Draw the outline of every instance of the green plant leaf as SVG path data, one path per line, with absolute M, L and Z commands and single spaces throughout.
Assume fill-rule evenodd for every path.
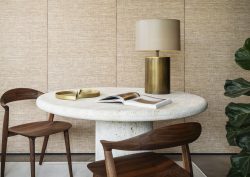
M 233 168 L 231 168 L 227 176 L 228 177 L 244 177 L 241 172 L 237 169 Z
M 250 125 L 250 104 L 242 103 L 229 103 L 225 109 L 225 114 L 228 116 L 230 125 L 236 128 L 237 128 Z
M 231 160 L 232 168 L 236 170 L 236 173 L 239 172 L 244 176 L 242 177 L 249 177 L 250 175 L 250 152 L 245 151 L 241 151 L 239 154 L 231 156 Z
M 238 144 L 237 145 L 236 140 L 238 136 L 249 135 L 250 133 L 250 126 L 248 126 L 240 128 L 236 128 L 232 126 L 231 126 L 229 122 L 227 122 L 226 127 L 227 135 L 226 135 L 228 143 L 229 143 L 229 145 L 233 146 L 237 146 Z
M 225 112 L 229 119 L 226 125 L 227 135 L 227 140 L 230 145 L 234 146 L 238 146 L 243 149 L 240 153 L 231 157 L 231 161 L 232 167 L 228 173 L 227 177 L 250 177 L 250 104 L 240 103 L 229 103 L 225 109 Z M 250 96 L 250 82 L 249 82 L 242 78 L 239 78 L 234 80 L 226 80 L 224 87 L 225 91 L 224 95 L 232 98 L 244 95 Z M 243 47 L 237 50 L 235 54 L 235 60 L 238 65 L 242 68 L 246 70 L 250 70 L 250 37 L 245 42 Z
M 246 70 L 250 70 L 250 38 L 248 38 L 245 42 L 244 47 L 237 50 L 235 54 L 235 60 L 238 65 L 242 68 Z
M 250 132 L 247 132 L 249 133 L 239 135 L 236 137 L 236 141 L 237 145 L 241 148 L 249 151 L 250 149 Z
M 244 46 L 244 48 L 245 48 L 249 50 L 250 50 L 250 38 L 246 39 Z
M 224 95 L 232 98 L 237 97 L 243 95 L 245 95 L 250 96 L 250 82 L 249 82 L 242 78 L 237 78 L 239 79 L 231 80 L 226 80 L 226 82 L 224 86 L 225 91 Z
M 227 140 L 229 144 L 229 145 L 233 146 L 237 146 L 236 142 L 236 138 L 238 129 L 233 127 L 228 123 L 227 123 L 226 127 L 227 135 L 226 133 Z

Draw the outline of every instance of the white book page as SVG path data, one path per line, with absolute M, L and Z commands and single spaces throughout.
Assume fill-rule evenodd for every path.
M 130 100 L 128 100 L 124 101 L 124 104 L 127 105 L 136 106 L 140 107 L 151 108 L 156 109 L 165 105 L 172 103 L 172 101 L 168 99 L 164 99 L 152 97 L 150 96 L 142 95 L 141 97 Z

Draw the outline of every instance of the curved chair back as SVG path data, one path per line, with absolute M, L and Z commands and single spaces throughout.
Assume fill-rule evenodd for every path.
M 174 147 L 183 145 L 188 144 L 194 141 L 200 136 L 201 132 L 201 126 L 199 123 L 195 122 L 190 122 L 188 123 L 184 123 L 167 126 L 159 128 L 132 138 L 120 141 L 115 142 L 107 141 L 100 141 L 103 145 L 104 149 L 108 150 L 112 149 L 136 151 L 139 150 L 153 150 Z
M 182 147 L 182 152 L 183 164 L 184 168 L 188 173 L 189 177 L 193 177 L 193 172 L 191 159 L 189 147 L 189 143 L 191 143 L 196 140 L 200 136 L 201 132 L 201 125 L 196 122 L 190 122 L 188 123 L 184 123 L 167 126 L 153 130 L 147 133 L 142 134 L 125 140 L 119 141 L 113 142 L 115 141 L 108 141 L 102 140 L 101 142 L 103 146 L 104 150 L 106 171 L 108 177 L 117 177 L 117 171 L 115 165 L 115 163 L 112 152 L 113 149 L 131 151 L 149 150 L 153 150 L 173 147 L 180 146 Z
M 38 97 L 39 96 L 43 94 L 42 92 L 32 89 L 28 88 L 17 88 L 6 91 L 1 97 L 0 100 L 1 105 L 5 110 L 3 124 L 3 130 L 2 128 L 3 133 L 2 134 L 6 137 L 8 136 L 9 118 L 9 108 L 6 104 L 10 103 L 11 102 L 25 100 L 33 99 L 37 99 Z
M 5 107 L 7 106 L 5 105 L 11 102 L 23 100 L 33 99 L 37 99 L 38 97 L 39 96 L 43 94 L 43 93 L 37 90 L 32 89 L 28 88 L 17 88 L 6 91 L 3 95 L 2 94 L 0 101 L 2 106 Z

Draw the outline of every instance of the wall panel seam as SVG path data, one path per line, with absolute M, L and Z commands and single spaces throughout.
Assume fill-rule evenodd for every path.
M 184 41 L 183 40 L 184 46 L 183 44 L 184 61 L 183 59 L 184 64 L 183 68 L 184 70 L 183 72 L 184 92 L 186 92 L 186 72 L 185 74 L 186 68 L 186 49 L 185 51 L 186 47 L 186 0 L 184 0 L 184 7 L 183 5 L 184 9 L 183 8 L 184 12 L 184 20 L 183 24 L 184 22 L 184 28 L 183 26 L 184 30 L 184 37 L 183 35 Z M 186 118 L 184 118 L 184 122 L 186 122 Z
M 49 23 L 49 6 L 48 2 L 49 4 L 48 0 L 47 1 L 47 93 L 49 90 L 49 82 L 48 84 L 49 80 L 49 43 L 48 45 L 49 41 L 49 35 L 48 37 L 49 31 L 49 25 L 48 27 Z
M 116 88 L 118 85 L 118 60 L 117 62 L 118 54 L 118 49 L 117 51 L 118 47 L 117 44 L 118 46 L 118 22 L 117 24 L 118 20 L 118 11 L 117 7 L 118 9 L 117 2 L 119 0 L 116 0 L 116 77 L 115 75 L 116 81 Z

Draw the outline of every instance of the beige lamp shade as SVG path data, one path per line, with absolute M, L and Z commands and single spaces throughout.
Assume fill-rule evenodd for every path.
M 137 21 L 136 26 L 136 50 L 147 51 L 153 51 L 151 50 L 158 51 L 180 50 L 180 22 L 179 20 L 171 19 L 146 19 L 148 20 L 143 20 Z

